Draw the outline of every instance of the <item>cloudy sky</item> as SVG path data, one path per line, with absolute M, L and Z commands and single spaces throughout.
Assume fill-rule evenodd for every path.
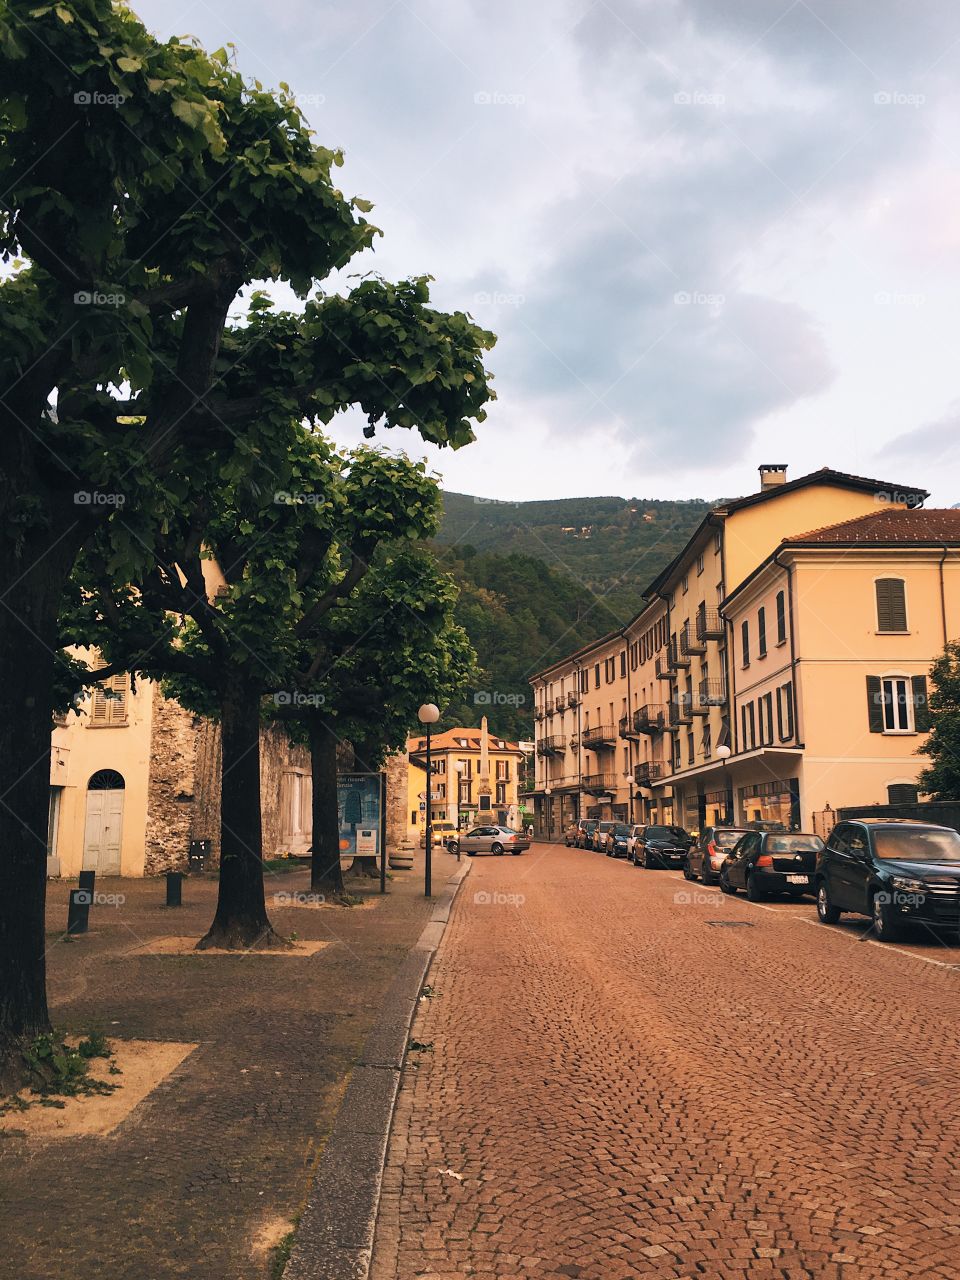
M 687 497 L 751 492 L 759 462 L 789 462 L 792 476 L 825 465 L 931 489 L 936 505 L 960 503 L 960 9 L 948 0 L 343 0 L 133 0 L 137 12 L 158 35 L 193 33 L 211 48 L 233 41 L 240 69 L 268 85 L 289 82 L 323 144 L 346 149 L 342 188 L 375 201 L 374 221 L 386 232 L 367 265 L 389 276 L 431 272 L 439 306 L 465 309 L 500 336 L 490 360 L 499 397 L 475 444 L 457 453 L 432 450 L 429 455 L 449 488 L 506 499 L 605 494 Z M 423 455 L 427 446 L 398 435 L 387 438 Z

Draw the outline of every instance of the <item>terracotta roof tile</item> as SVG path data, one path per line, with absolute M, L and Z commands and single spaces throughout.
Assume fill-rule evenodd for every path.
M 886 508 L 876 512 L 793 536 L 784 540 L 784 545 L 829 544 L 921 544 L 960 542 L 960 509 L 912 509 Z

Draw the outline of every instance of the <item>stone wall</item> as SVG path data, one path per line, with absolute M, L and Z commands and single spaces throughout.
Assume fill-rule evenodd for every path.
M 198 748 L 204 721 L 184 709 L 179 703 L 162 695 L 158 687 L 154 687 L 145 841 L 144 871 L 146 875 L 160 874 L 168 870 L 185 870 L 196 813 Z
M 388 854 L 399 849 L 403 842 L 411 837 L 408 810 L 408 783 L 409 761 L 406 752 L 389 755 L 385 763 L 386 777 L 386 822 L 385 841 Z

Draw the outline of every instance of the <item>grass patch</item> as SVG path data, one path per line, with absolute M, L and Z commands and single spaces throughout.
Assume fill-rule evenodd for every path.
M 269 1280 L 282 1280 L 283 1273 L 291 1256 L 295 1239 L 296 1223 L 294 1227 L 282 1237 L 270 1252 L 269 1275 Z
M 110 1059 L 114 1054 L 100 1032 L 92 1032 L 75 1044 L 68 1043 L 61 1032 L 53 1031 L 38 1036 L 20 1047 L 20 1090 L 28 1090 L 31 1097 L 25 1098 L 16 1094 L 0 1100 L 0 1113 L 10 1110 L 22 1111 L 33 1105 L 62 1108 L 66 1097 L 112 1093 L 119 1085 L 90 1077 L 90 1066 L 93 1059 Z M 111 1065 L 110 1074 L 121 1074 L 116 1066 Z

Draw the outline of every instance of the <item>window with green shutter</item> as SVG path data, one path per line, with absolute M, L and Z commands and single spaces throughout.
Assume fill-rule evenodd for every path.
M 905 582 L 898 578 L 884 578 L 876 580 L 877 629 L 881 632 L 906 632 L 907 626 L 905 595 Z

